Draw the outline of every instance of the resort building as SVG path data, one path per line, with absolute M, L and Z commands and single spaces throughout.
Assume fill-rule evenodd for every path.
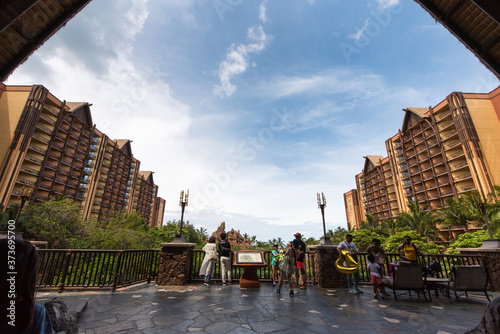
M 81 204 L 83 218 L 102 221 L 110 218 L 117 212 L 137 212 L 145 218 L 151 226 L 162 226 L 163 213 L 154 210 L 164 210 L 165 201 L 158 197 L 158 187 L 153 183 L 152 172 L 143 172 L 139 171 L 140 161 L 133 157 L 130 140 L 112 140 L 93 125 L 90 104 L 85 102 L 79 103 L 64 102 L 55 97 L 44 86 L 8 86 L 0 83 L 0 208 L 3 212 L 10 206 L 21 201 L 19 195 L 29 189 L 31 199 L 36 202 L 46 201 L 58 195 L 63 195 Z
M 423 207 L 428 205 L 430 209 L 445 207 L 445 200 L 450 197 L 458 198 L 461 194 L 476 190 L 485 198 L 490 194 L 494 194 L 494 185 L 500 185 L 500 87 L 489 93 L 478 94 L 454 92 L 436 106 L 427 108 L 405 108 L 402 127 L 396 135 L 386 141 L 387 156 L 366 155 L 363 171 L 355 176 L 356 188 L 344 194 L 347 220 L 351 226 L 359 228 L 361 222 L 369 212 L 380 220 L 397 217 L 402 211 L 407 211 L 409 202 L 416 201 Z M 482 226 L 472 226 L 477 229 Z

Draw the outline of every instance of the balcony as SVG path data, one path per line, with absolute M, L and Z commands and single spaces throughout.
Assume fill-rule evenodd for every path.
M 451 116 L 451 111 L 448 110 L 448 111 L 441 113 L 435 116 L 435 118 L 436 122 L 438 122 L 450 116 Z
M 451 149 L 458 146 L 459 145 L 461 145 L 460 140 L 457 140 L 453 141 L 444 145 L 444 148 L 447 150 Z
M 38 176 L 39 172 L 39 171 L 32 168 L 25 166 L 23 166 L 19 169 L 23 172 L 36 176 Z
M 41 165 L 43 162 L 43 160 L 35 157 L 31 155 L 27 154 L 29 155 L 26 155 L 25 160 L 27 160 L 34 163 Z
M 452 164 L 450 164 L 450 170 L 453 171 L 467 167 L 468 167 L 468 163 L 467 161 L 463 161 L 458 163 Z
M 448 157 L 448 161 L 449 159 L 450 161 L 460 157 L 463 157 L 465 154 L 466 153 L 462 150 L 459 151 L 452 154 Z
M 44 125 L 40 124 L 42 123 L 37 123 L 36 127 L 46 133 L 50 135 L 50 133 L 51 135 L 53 130 Z
M 41 147 L 36 145 L 32 143 L 29 145 L 29 149 L 30 149 L 39 153 L 43 155 L 46 153 L 46 149 L 41 148 Z
M 51 106 L 47 104 L 46 105 L 45 103 L 44 108 L 54 115 L 57 116 L 59 115 L 59 111 L 54 108 Z
M 447 121 L 441 124 L 438 124 L 438 128 L 441 132 L 453 125 L 453 120 L 449 120 L 451 121 Z
M 454 128 L 451 132 L 441 137 L 443 141 L 444 141 L 456 135 L 457 135 L 457 130 L 455 129 Z
M 41 119 L 52 125 L 53 125 L 57 122 L 50 117 L 42 113 L 40 116 Z

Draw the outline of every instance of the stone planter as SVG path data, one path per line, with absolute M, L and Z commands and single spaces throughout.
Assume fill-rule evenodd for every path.
M 336 270 L 335 263 L 338 258 L 337 245 L 315 245 L 313 246 L 308 246 L 309 250 L 316 252 L 315 257 L 314 269 L 318 284 L 322 288 L 334 288 L 347 287 L 346 275 L 343 274 Z
M 191 257 L 193 249 L 196 244 L 192 243 L 165 243 L 161 245 L 162 249 L 160 255 L 160 261 L 158 270 L 157 283 L 159 285 L 180 286 L 184 285 L 188 282 L 191 265 Z

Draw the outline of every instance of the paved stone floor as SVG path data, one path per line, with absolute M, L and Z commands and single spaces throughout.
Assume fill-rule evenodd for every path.
M 217 285 L 206 287 L 200 284 L 181 287 L 160 287 L 153 284 L 143 284 L 117 290 L 113 293 L 108 291 L 92 292 L 38 292 L 37 301 L 42 303 L 54 297 L 59 297 L 68 302 L 88 301 L 87 306 L 79 320 L 79 333 L 145 333 L 229 333 L 233 334 L 262 333 L 407 333 L 426 333 L 447 334 L 463 333 L 477 325 L 488 302 L 483 294 L 469 294 L 469 298 L 461 298 L 458 304 L 454 299 L 450 302 L 446 296 L 433 297 L 432 302 L 427 302 L 415 294 L 402 296 L 395 302 L 393 297 L 377 300 L 373 299 L 370 286 L 364 287 L 364 295 L 349 295 L 346 289 L 324 289 L 310 285 L 306 291 L 296 291 L 294 297 L 289 297 L 286 288 L 281 296 L 277 296 L 275 288 L 270 284 L 262 284 L 260 288 L 242 289 L 237 284 L 224 287 Z M 489 293 L 493 301 L 499 293 Z

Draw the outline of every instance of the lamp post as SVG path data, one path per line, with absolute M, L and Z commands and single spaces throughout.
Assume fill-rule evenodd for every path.
M 324 236 L 320 238 L 320 244 L 323 245 L 332 245 L 330 238 L 327 238 L 326 233 L 325 217 L 324 210 L 326 206 L 326 199 L 325 194 L 321 193 L 321 197 L 319 193 L 318 192 L 317 195 L 318 206 L 320 209 L 322 214 L 323 228 L 324 232 Z
M 180 194 L 179 206 L 181 206 L 181 217 L 180 230 L 179 234 L 176 235 L 173 242 L 176 243 L 185 243 L 185 240 L 183 234 L 182 236 L 183 219 L 185 207 L 188 206 L 189 193 L 189 189 L 185 194 L 183 190 L 182 190 Z
M 33 193 L 34 187 L 34 186 L 31 182 L 27 182 L 25 185 L 23 185 L 20 191 L 18 196 L 21 200 L 20 206 L 15 218 L 16 223 L 17 223 L 21 212 L 23 208 L 26 201 L 30 199 Z

